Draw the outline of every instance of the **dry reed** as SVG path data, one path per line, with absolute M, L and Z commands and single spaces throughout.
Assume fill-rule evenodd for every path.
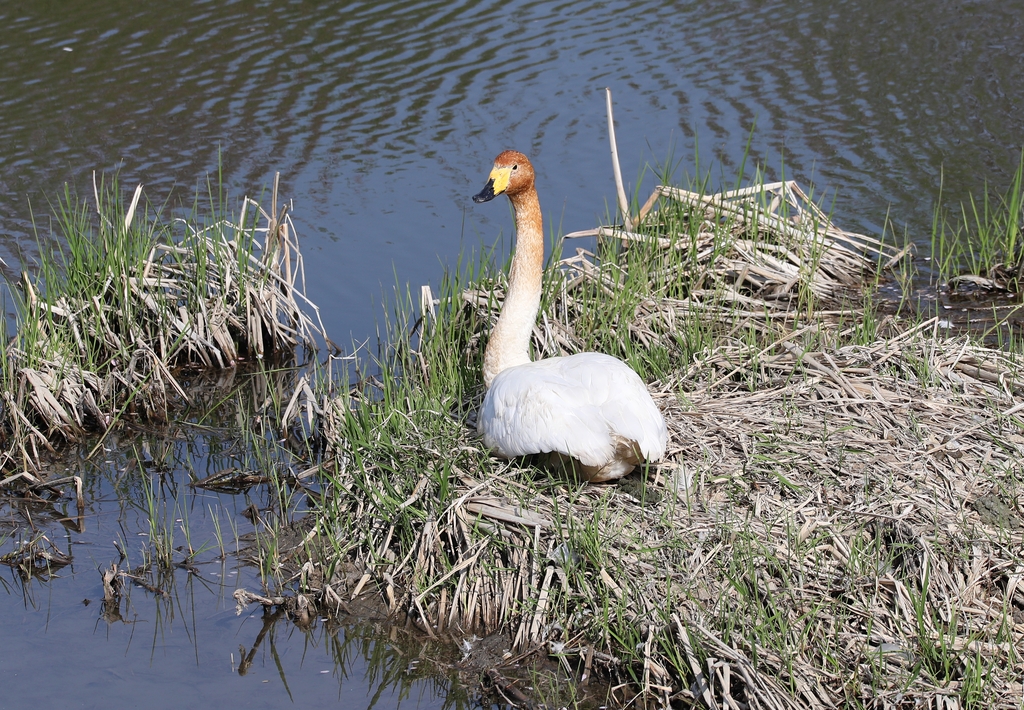
M 872 240 L 840 230 L 791 182 L 710 196 L 660 186 L 644 210 L 639 231 L 594 230 L 624 244 L 616 260 L 580 251 L 549 269 L 533 347 L 544 357 L 574 352 L 594 343 L 594 298 L 616 300 L 630 284 L 643 291 L 602 325 L 625 357 L 639 349 L 689 354 L 650 387 L 671 426 L 667 459 L 618 486 L 581 486 L 520 461 L 499 462 L 480 449 L 463 401 L 430 415 L 450 422 L 451 440 L 421 433 L 417 411 L 385 411 L 370 430 L 376 442 L 386 440 L 390 417 L 408 419 L 407 438 L 378 453 L 373 442 L 347 439 L 344 421 L 374 405 L 361 388 L 348 398 L 308 394 L 307 423 L 325 432 L 327 485 L 320 512 L 299 545 L 284 553 L 304 595 L 336 610 L 368 593 L 431 636 L 506 633 L 506 659 L 487 669 L 492 680 L 532 652 L 557 657 L 577 683 L 600 670 L 615 683 L 612 699 L 623 706 L 639 698 L 713 708 L 950 707 L 1017 707 L 1021 695 L 1024 601 L 1021 519 L 1021 361 L 1011 355 L 940 335 L 936 319 L 913 325 L 863 312 L 864 289 L 902 255 Z M 471 323 L 494 321 L 504 291 L 501 276 L 458 294 Z M 438 365 L 423 345 L 406 366 L 428 380 Z M 480 342 L 470 337 L 464 359 L 479 358 Z M 427 321 L 440 303 L 427 296 L 421 313 Z

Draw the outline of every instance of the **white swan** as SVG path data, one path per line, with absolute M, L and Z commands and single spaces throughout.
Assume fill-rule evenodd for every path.
M 532 164 L 522 152 L 506 151 L 497 156 L 485 188 L 472 199 L 479 204 L 505 192 L 514 207 L 517 244 L 510 271 L 508 291 L 484 355 L 484 382 L 488 389 L 478 416 L 478 430 L 486 446 L 504 458 L 547 453 L 570 459 L 576 472 L 593 483 L 621 478 L 643 461 L 658 461 L 665 453 L 668 427 L 640 377 L 625 363 L 609 355 L 591 352 L 530 362 L 528 349 L 540 302 L 544 246 L 542 219 Z

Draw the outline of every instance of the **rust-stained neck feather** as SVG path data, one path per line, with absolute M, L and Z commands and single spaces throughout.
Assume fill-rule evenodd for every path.
M 544 249 L 542 218 L 537 192 L 532 180 L 519 190 L 508 192 L 515 213 L 516 233 L 516 245 L 509 276 L 509 286 L 498 321 L 492 333 L 485 353 L 484 366 L 484 385 L 489 387 L 495 376 L 506 368 L 529 362 L 529 344 L 540 303 Z

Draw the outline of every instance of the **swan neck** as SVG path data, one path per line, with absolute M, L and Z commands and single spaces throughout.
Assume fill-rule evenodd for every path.
M 528 190 L 509 197 L 514 209 L 516 228 L 516 244 L 509 275 L 509 287 L 497 323 L 492 333 L 485 353 L 484 368 L 484 380 L 487 387 L 502 370 L 530 361 L 529 352 L 530 341 L 540 304 L 544 250 L 543 226 L 538 196 L 533 187 Z

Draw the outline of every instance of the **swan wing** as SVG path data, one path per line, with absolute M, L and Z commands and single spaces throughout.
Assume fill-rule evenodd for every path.
M 482 405 L 478 427 L 486 445 L 507 458 L 537 453 L 556 452 L 574 457 L 586 466 L 602 466 L 614 458 L 617 445 L 624 440 L 635 442 L 646 460 L 657 460 L 664 454 L 667 432 L 664 420 L 639 376 L 620 360 L 598 353 L 585 353 L 563 358 L 554 358 L 507 368 L 494 379 Z
M 597 407 L 611 435 L 636 442 L 646 461 L 657 461 L 664 456 L 667 443 L 667 428 L 663 415 L 654 403 L 644 382 L 627 364 L 611 356 L 600 353 L 581 353 L 573 356 L 552 359 L 562 361 L 557 365 L 567 379 L 579 383 L 592 406 Z

